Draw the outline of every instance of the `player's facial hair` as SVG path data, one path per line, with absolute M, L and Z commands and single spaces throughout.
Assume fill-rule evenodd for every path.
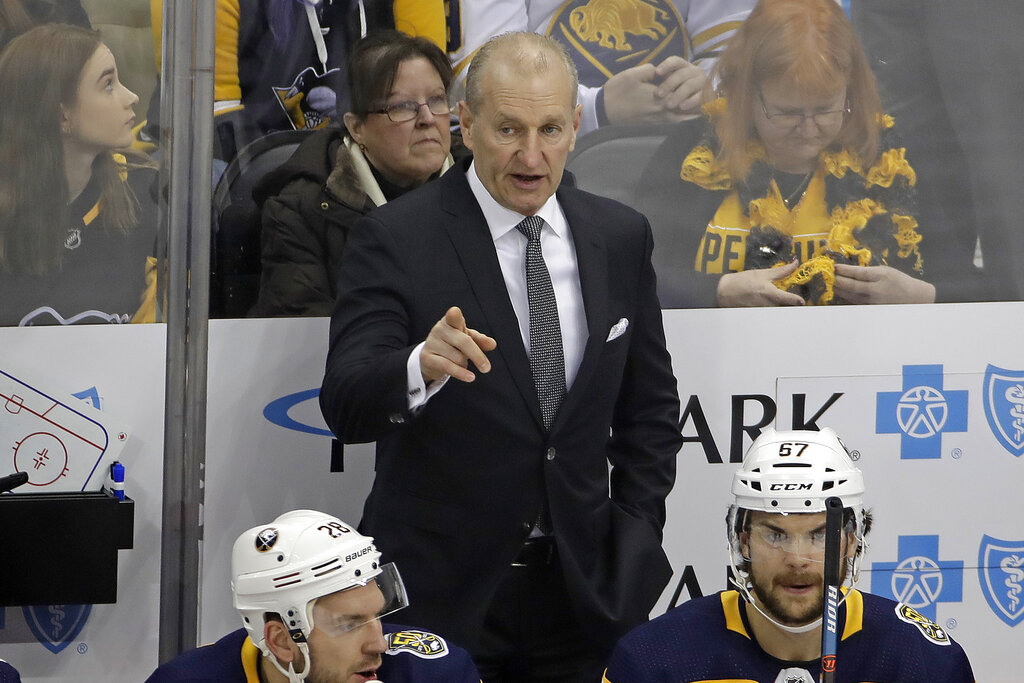
M 809 623 L 822 616 L 824 600 L 824 584 L 823 575 L 815 574 L 813 580 L 807 583 L 814 583 L 815 595 L 811 605 L 799 613 L 793 613 L 788 602 L 775 596 L 771 590 L 771 584 L 760 579 L 752 562 L 749 572 L 749 580 L 752 586 L 752 591 L 763 609 L 779 622 L 788 626 L 800 626 Z M 844 559 L 840 564 L 839 584 L 844 585 L 847 573 L 847 563 Z
M 810 604 L 800 612 L 793 612 L 793 606 L 784 599 L 780 599 L 772 592 L 770 583 L 760 578 L 755 568 L 751 567 L 749 578 L 751 582 L 753 591 L 762 608 L 777 621 L 788 626 L 799 626 L 809 623 L 822 615 L 823 601 L 823 584 L 820 576 L 814 579 L 814 598 Z

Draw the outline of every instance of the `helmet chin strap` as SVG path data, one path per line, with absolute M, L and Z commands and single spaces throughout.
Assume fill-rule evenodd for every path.
M 748 592 L 750 599 L 750 604 L 764 617 L 779 629 L 792 634 L 803 634 L 815 630 L 821 626 L 823 619 L 821 616 L 809 623 L 799 626 L 791 626 L 780 623 L 759 606 L 753 594 Z
M 286 677 L 290 683 L 302 683 L 310 671 L 311 665 L 308 648 L 308 644 L 304 642 L 296 643 L 303 655 L 305 665 L 302 672 L 295 672 L 294 667 L 294 662 L 289 662 L 287 671 L 272 653 L 269 653 L 269 657 L 274 667 Z

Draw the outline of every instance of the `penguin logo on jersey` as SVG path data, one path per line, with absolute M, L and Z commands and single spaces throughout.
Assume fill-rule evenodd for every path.
M 327 126 L 335 114 L 337 96 L 333 84 L 339 76 L 340 70 L 336 68 L 327 71 L 322 75 L 317 73 L 315 67 L 308 67 L 298 74 L 290 86 L 272 88 L 279 102 L 295 130 L 317 129 Z
M 571 0 L 565 2 L 553 18 L 546 33 L 565 45 L 578 68 L 580 82 L 589 86 L 599 86 L 617 73 L 630 67 L 650 62 L 656 64 L 671 55 L 689 57 L 689 42 L 684 25 L 673 3 L 669 0 Z
M 945 631 L 935 623 L 911 607 L 902 603 L 898 603 L 895 609 L 896 614 L 900 620 L 913 625 L 917 627 L 926 638 L 939 645 L 949 645 L 951 641 Z
M 446 656 L 449 651 L 446 641 L 441 637 L 429 632 L 416 630 L 405 630 L 387 634 L 388 646 L 386 654 L 395 655 L 406 653 L 425 659 L 432 659 Z
M 260 552 L 265 552 L 270 550 L 276 543 L 278 539 L 278 531 L 274 528 L 267 528 L 260 531 L 255 538 L 255 547 Z

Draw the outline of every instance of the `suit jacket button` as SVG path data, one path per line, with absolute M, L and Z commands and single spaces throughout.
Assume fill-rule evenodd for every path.
M 546 460 L 550 461 L 554 460 L 556 456 L 556 449 L 553 447 L 549 447 L 546 452 Z
M 389 421 L 393 424 L 401 424 L 405 421 L 403 416 L 399 413 L 394 413 L 389 416 Z

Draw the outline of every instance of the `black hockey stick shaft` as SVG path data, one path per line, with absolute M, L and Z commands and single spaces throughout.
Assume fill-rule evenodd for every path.
M 821 655 L 821 683 L 834 683 L 836 671 L 838 612 L 840 591 L 839 584 L 843 506 L 840 498 L 833 496 L 827 499 L 825 503 L 826 510 L 824 572 L 824 590 Z

